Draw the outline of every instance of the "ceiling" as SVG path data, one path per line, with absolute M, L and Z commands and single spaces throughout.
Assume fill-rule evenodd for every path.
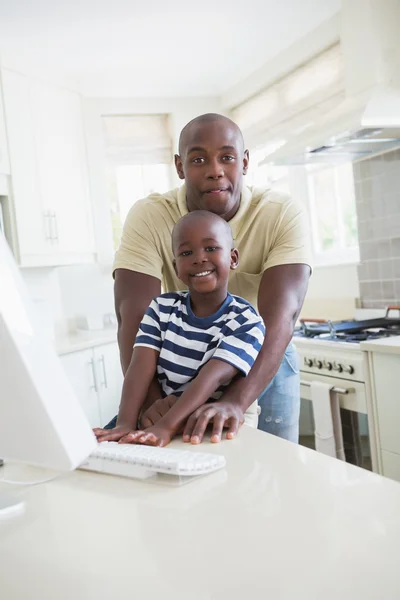
M 18 63 L 52 71 L 75 80 L 83 93 L 89 96 L 201 96 L 221 94 L 317 27 L 340 10 L 340 0 L 244 0 L 191 2 L 187 0 L 68 0 L 0 0 L 0 56 L 4 64 Z

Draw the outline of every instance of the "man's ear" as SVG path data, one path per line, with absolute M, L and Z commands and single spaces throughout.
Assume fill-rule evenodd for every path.
M 248 170 L 249 164 L 249 150 L 245 150 L 244 152 L 243 165 L 243 175 L 246 175 Z
M 231 270 L 235 270 L 238 266 L 239 262 L 239 253 L 237 249 L 235 248 L 234 247 L 231 251 L 231 261 L 230 268 Z
M 174 158 L 176 170 L 179 178 L 183 180 L 185 178 L 183 170 L 182 160 L 180 156 L 177 154 L 175 154 Z

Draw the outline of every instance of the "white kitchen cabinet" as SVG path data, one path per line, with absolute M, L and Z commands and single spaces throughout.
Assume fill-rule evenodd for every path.
M 104 426 L 117 414 L 121 396 L 123 378 L 119 360 L 119 353 L 118 346 L 115 342 L 88 349 L 82 350 L 63 355 L 60 358 L 66 373 L 92 427 Z
M 8 140 L 12 177 L 11 185 L 15 218 L 17 224 L 19 259 L 21 265 L 31 262 L 41 265 L 45 261 L 45 257 L 51 252 L 49 222 L 45 215 L 41 202 L 35 156 L 35 148 L 31 110 L 29 95 L 29 82 L 27 78 L 17 73 L 3 69 L 2 74 L 2 79 Z
M 82 407 L 87 417 L 91 427 L 97 427 L 101 425 L 100 410 L 98 396 L 98 387 L 95 369 L 93 353 L 92 349 L 90 349 L 63 355 L 61 358 L 62 365 Z
M 86 153 L 80 95 L 74 92 L 38 81 L 4 68 L 2 73 L 6 123 L 10 153 L 12 192 L 18 239 L 19 258 L 22 266 L 50 266 L 88 262 L 94 260 L 94 241 L 88 183 Z
M 379 352 L 370 352 L 370 365 L 372 376 L 372 383 L 371 388 L 373 409 L 375 414 L 375 425 L 380 467 L 380 471 L 383 475 L 400 481 L 400 396 L 398 378 L 400 371 L 400 354 Z
M 10 169 L 8 149 L 5 124 L 4 110 L 2 92 L 2 84 L 0 78 L 0 174 L 6 174 L 6 175 L 10 173 Z
M 113 343 L 94 348 L 94 357 L 96 368 L 96 372 L 98 375 L 98 390 L 101 424 L 105 425 L 117 414 L 121 397 L 123 379 L 120 361 L 118 345 Z

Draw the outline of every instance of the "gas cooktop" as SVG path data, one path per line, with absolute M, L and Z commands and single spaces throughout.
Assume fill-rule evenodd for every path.
M 321 339 L 329 341 L 333 341 L 353 343 L 393 336 L 400 336 L 400 318 L 390 317 L 389 315 L 392 310 L 400 311 L 400 306 L 392 306 L 387 309 L 385 317 L 360 321 L 355 320 L 341 321 L 327 321 L 316 319 L 300 319 L 301 326 L 295 329 L 294 336 L 298 338 L 306 338 Z

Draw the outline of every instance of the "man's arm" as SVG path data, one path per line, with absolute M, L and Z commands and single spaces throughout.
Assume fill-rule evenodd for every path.
M 138 431 L 130 433 L 125 437 L 121 439 L 121 443 L 144 443 L 164 446 L 170 441 L 182 426 L 186 420 L 196 409 L 205 404 L 212 394 L 222 385 L 233 379 L 238 374 L 239 370 L 229 363 L 218 359 L 212 359 L 203 366 L 198 374 L 175 403 L 162 418 L 158 420 L 156 424 L 144 431 Z
M 291 339 L 296 321 L 300 312 L 307 289 L 310 275 L 310 266 L 303 264 L 292 264 L 272 267 L 266 270 L 263 275 L 258 294 L 258 308 L 266 327 L 266 333 L 264 342 L 259 354 L 248 376 L 240 380 L 233 381 L 218 404 L 201 408 L 194 412 L 188 421 L 185 430 L 185 439 L 202 439 L 209 421 L 214 420 L 213 435 L 213 441 L 220 441 L 224 423 L 230 422 L 229 437 L 234 437 L 243 421 L 243 414 L 267 386 L 276 373 L 281 363 L 285 350 Z M 218 422 L 216 426 L 215 419 L 218 414 Z
M 133 346 L 138 329 L 145 312 L 153 299 L 161 293 L 161 281 L 155 277 L 126 269 L 116 269 L 115 274 L 114 294 L 115 300 L 115 307 L 118 325 L 118 340 L 122 370 L 124 375 L 128 369 L 132 356 Z

